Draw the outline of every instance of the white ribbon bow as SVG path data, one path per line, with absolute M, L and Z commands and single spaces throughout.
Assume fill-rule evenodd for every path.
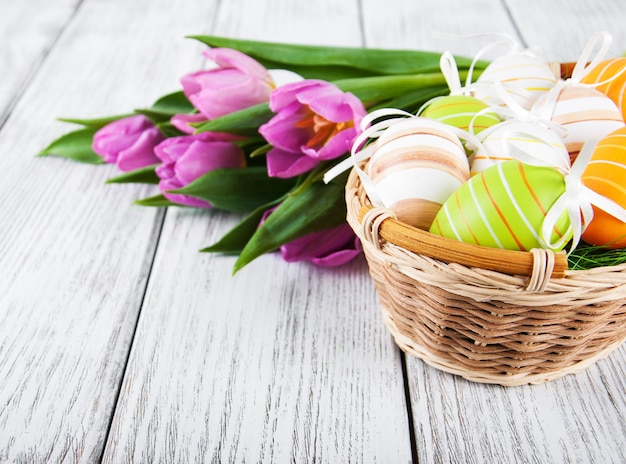
M 574 250 L 580 241 L 582 234 L 593 218 L 593 205 L 623 222 L 626 222 L 626 210 L 612 200 L 601 195 L 583 184 L 581 177 L 592 156 L 597 141 L 592 140 L 585 143 L 570 171 L 565 177 L 565 191 L 556 201 L 549 210 L 542 225 L 542 236 L 547 246 L 553 250 L 562 249 L 568 240 L 568 235 L 572 232 L 572 243 L 568 254 Z M 564 212 L 568 214 L 570 222 L 567 232 L 554 243 L 551 238 L 555 225 Z
M 539 105 L 533 105 L 531 112 L 542 120 L 551 120 L 558 100 L 562 91 L 567 87 L 572 85 L 583 86 L 593 88 L 603 85 L 613 80 L 626 71 L 626 66 L 608 79 L 595 83 L 581 83 L 582 79 L 602 61 L 609 50 L 612 43 L 612 37 L 610 33 L 606 32 L 598 32 L 593 35 L 584 48 L 575 65 L 571 77 L 564 80 L 560 78 L 556 84 L 546 95 L 546 100 Z M 594 57 L 590 60 L 591 56 L 599 41 L 600 46 Z

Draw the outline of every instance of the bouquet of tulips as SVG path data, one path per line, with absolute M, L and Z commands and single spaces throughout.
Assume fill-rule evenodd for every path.
M 450 91 L 439 66 L 441 54 L 423 51 L 308 46 L 240 40 L 211 36 L 192 36 L 208 46 L 204 53 L 208 66 L 180 78 L 182 89 L 159 98 L 152 106 L 121 115 L 96 119 L 60 119 L 83 127 L 55 139 L 40 155 L 54 155 L 92 164 L 115 163 L 121 174 L 107 181 L 111 183 L 138 182 L 158 185 L 158 195 L 134 201 L 138 205 L 162 207 L 175 206 L 222 209 L 245 214 L 242 220 L 219 240 L 200 251 L 238 254 L 234 272 L 265 253 L 279 250 L 286 261 L 308 261 L 321 266 L 338 266 L 351 260 L 361 252 L 360 244 L 345 220 L 344 190 L 347 173 L 326 184 L 322 180 L 324 173 L 348 156 L 353 143 L 360 133 L 360 122 L 367 112 L 384 106 L 415 112 L 426 101 Z M 484 69 L 484 63 L 456 56 L 461 76 Z

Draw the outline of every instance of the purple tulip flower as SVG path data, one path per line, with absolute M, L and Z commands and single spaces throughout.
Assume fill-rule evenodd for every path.
M 334 228 L 311 233 L 285 244 L 280 247 L 281 256 L 287 262 L 308 261 L 318 266 L 325 267 L 334 267 L 343 265 L 355 258 L 360 254 L 362 250 L 360 242 L 350 227 L 346 222 Z
M 320 80 L 304 80 L 297 82 L 283 85 L 272 92 L 270 99 L 270 107 L 276 114 L 270 121 L 259 128 L 259 132 L 273 147 L 267 154 L 267 166 L 269 176 L 285 178 L 296 176 L 311 169 L 321 161 L 337 158 L 350 150 L 353 143 L 358 134 L 358 128 L 361 120 L 367 113 L 361 101 L 353 94 L 344 92 L 334 85 Z
M 260 103 L 267 102 L 274 85 L 273 81 L 266 68 L 249 56 L 236 50 L 224 48 L 214 48 L 203 51 L 203 56 L 215 63 L 216 67 L 212 69 L 202 70 L 185 75 L 181 79 L 183 90 L 186 96 L 195 108 L 203 115 L 205 119 L 210 120 Z
M 287 262 L 307 261 L 321 267 L 335 267 L 343 265 L 357 257 L 362 251 L 361 242 L 347 223 L 343 223 L 336 227 L 307 234 L 280 246 L 281 257 Z M 273 207 L 264 213 L 259 225 L 261 225 L 277 207 Z
M 156 172 L 160 179 L 159 188 L 167 199 L 178 204 L 196 207 L 209 208 L 213 206 L 205 200 L 181 194 L 168 193 L 168 191 L 179 189 L 183 187 L 210 171 L 222 168 L 243 168 L 246 164 L 244 151 L 232 142 L 233 138 L 227 135 L 207 132 L 194 135 L 190 135 L 168 138 L 155 148 L 155 153 L 164 164 L 156 168 Z
M 154 153 L 155 146 L 162 142 L 165 138 L 159 130 L 149 119 L 142 115 L 134 115 L 109 123 L 94 134 L 92 148 L 96 154 L 101 155 L 106 163 L 116 163 L 119 169 L 126 172 L 159 163 L 159 160 Z

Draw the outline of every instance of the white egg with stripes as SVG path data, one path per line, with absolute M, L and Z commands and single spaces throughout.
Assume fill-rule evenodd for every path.
M 402 120 L 386 129 L 377 140 L 366 172 L 373 183 L 377 196 L 384 205 L 394 211 L 400 221 L 427 230 L 441 206 L 469 177 L 469 163 L 462 143 L 450 126 L 421 116 Z
M 470 175 L 473 176 L 493 165 L 501 162 L 516 159 L 531 164 L 541 166 L 552 166 L 564 173 L 570 169 L 570 159 L 568 151 L 560 135 L 552 129 L 537 123 L 511 119 L 500 123 L 480 133 L 478 137 L 482 147 L 471 159 L 471 168 Z
M 559 125 L 567 131 L 563 138 L 567 149 L 573 162 L 584 144 L 589 140 L 602 138 L 625 125 L 621 111 L 613 101 L 607 96 L 590 86 L 573 83 L 563 85 L 557 86 L 548 93 L 539 98 L 533 106 L 531 112 L 543 120 L 547 120 Z
M 535 54 L 526 51 L 513 53 L 495 58 L 485 69 L 472 86 L 472 95 L 491 105 L 496 105 L 504 103 L 495 85 L 498 81 L 507 93 L 520 105 L 526 109 L 530 109 L 536 100 L 555 86 L 559 77 L 553 65 Z

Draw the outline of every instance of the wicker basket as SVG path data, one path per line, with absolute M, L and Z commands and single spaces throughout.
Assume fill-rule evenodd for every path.
M 372 208 L 357 175 L 353 169 L 346 184 L 347 220 L 361 240 L 380 302 L 385 324 L 402 350 L 441 370 L 462 376 L 472 381 L 510 386 L 548 381 L 582 370 L 620 346 L 626 338 L 626 265 L 597 268 L 585 271 L 569 271 L 565 254 L 542 251 L 522 252 L 499 250 L 467 244 L 436 236 L 397 221 L 387 208 Z

